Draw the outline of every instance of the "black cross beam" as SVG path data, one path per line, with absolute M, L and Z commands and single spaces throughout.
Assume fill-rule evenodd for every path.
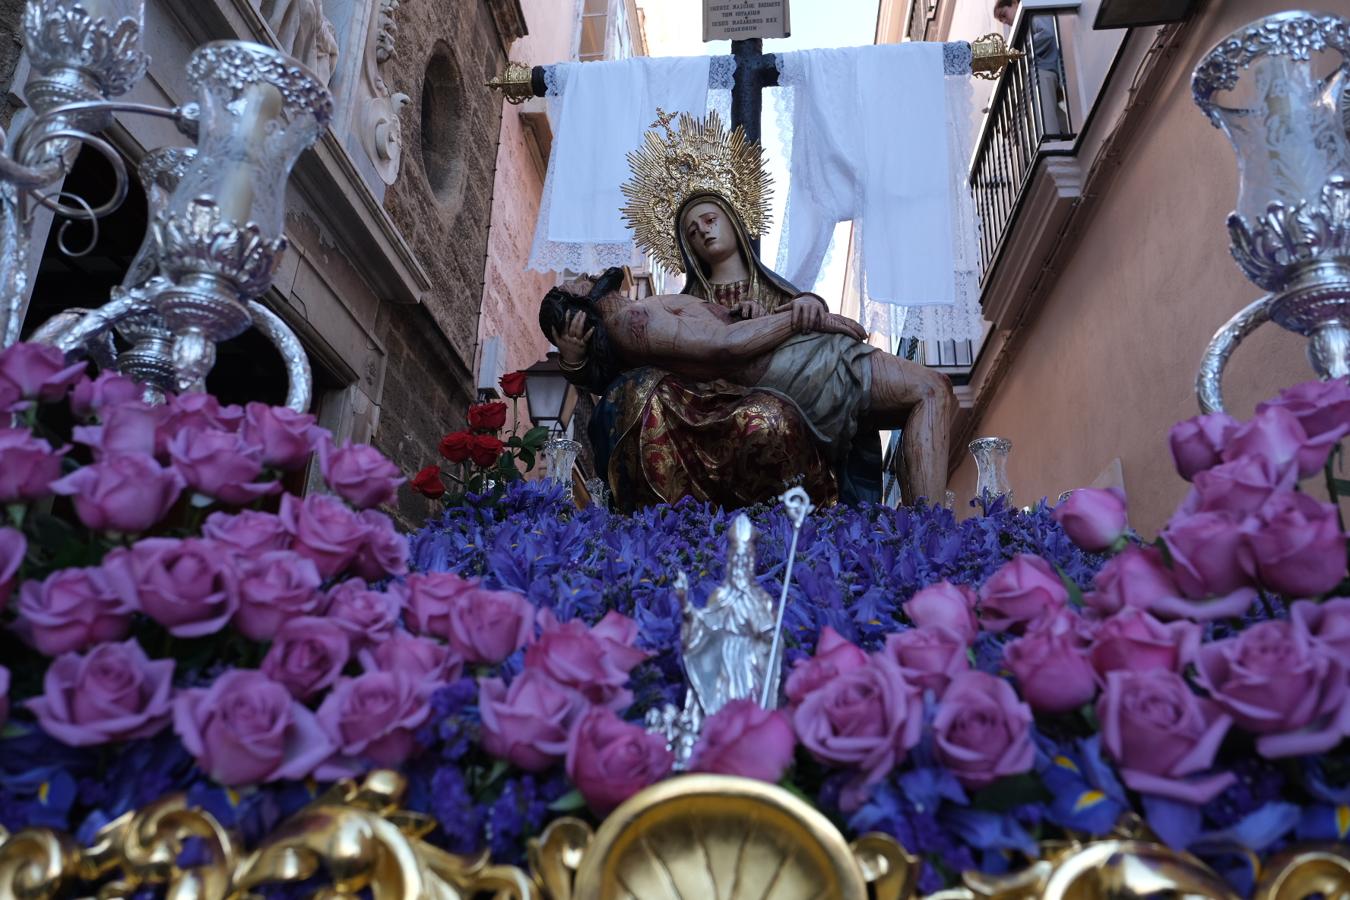
M 763 52 L 763 40 L 757 39 L 732 40 L 731 47 L 736 63 L 732 92 L 731 127 L 742 126 L 747 139 L 759 143 L 761 136 L 762 92 L 764 88 L 778 86 L 778 75 L 775 54 Z M 534 66 L 531 70 L 530 88 L 535 97 L 546 97 L 545 66 Z

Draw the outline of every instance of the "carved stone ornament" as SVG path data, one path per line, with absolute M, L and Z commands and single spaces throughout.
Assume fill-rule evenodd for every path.
M 67 0 L 37 0 L 24 6 L 23 25 L 27 51 L 34 69 L 43 73 L 74 67 L 92 75 L 104 95 L 110 97 L 123 94 L 144 76 L 150 59 L 140 48 L 142 24 L 131 17 L 112 22 L 104 18 L 93 18 L 80 4 L 73 5 Z
M 363 102 L 357 123 L 361 141 L 379 176 L 387 184 L 393 184 L 398 177 L 402 152 L 402 130 L 400 114 L 412 101 L 406 93 L 394 91 L 386 81 L 387 66 L 397 54 L 398 25 L 396 15 L 405 0 L 378 0 L 379 6 L 375 26 L 368 41 L 362 72 L 363 87 L 370 94 Z
M 213 817 L 176 794 L 112 820 L 83 848 L 69 835 L 39 826 L 0 836 L 0 897 L 54 898 L 88 895 L 90 885 L 101 884 L 98 897 L 152 895 L 211 900 L 262 895 L 264 889 L 316 879 L 316 897 L 357 897 L 367 891 L 376 900 L 447 900 L 489 895 L 504 900 L 589 900 L 625 896 L 677 900 L 826 897 L 836 900 L 909 900 L 916 897 L 920 863 L 887 834 L 868 833 L 850 843 L 819 811 L 783 788 L 747 779 L 713 775 L 682 776 L 652 786 L 626 801 L 595 830 L 578 818 L 558 818 L 528 844 L 529 869 L 493 864 L 486 852 L 470 858 L 445 852 L 424 840 L 437 824 L 427 816 L 402 809 L 407 783 L 398 773 L 384 770 L 335 784 L 252 848 L 246 848 Z M 1096 842 L 1046 842 L 1025 868 L 1003 877 L 966 872 L 960 886 L 932 895 L 932 900 L 1122 900 L 1156 896 L 1236 899 L 1230 888 L 1195 857 L 1159 845 L 1135 822 L 1124 822 L 1116 835 Z M 1350 860 L 1343 845 L 1315 845 L 1291 849 L 1265 862 L 1254 900 L 1292 900 L 1314 894 L 1340 898 L 1350 891 Z M 188 838 L 198 845 L 192 864 L 180 862 Z

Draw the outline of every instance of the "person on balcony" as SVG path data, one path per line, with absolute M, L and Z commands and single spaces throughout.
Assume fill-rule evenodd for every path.
M 1044 136 L 1068 136 L 1068 123 L 1063 86 L 1062 59 L 1053 15 L 1032 13 L 1030 25 L 1031 46 L 1039 111 Z M 1009 28 L 1013 25 L 1020 4 L 1018 0 L 995 0 L 993 14 L 995 19 Z

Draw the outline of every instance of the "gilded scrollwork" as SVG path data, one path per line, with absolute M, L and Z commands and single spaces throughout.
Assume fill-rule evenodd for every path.
M 362 781 L 340 781 L 248 851 L 210 815 L 175 794 L 106 824 L 85 848 L 55 830 L 38 828 L 0 834 L 0 896 L 44 900 L 85 895 L 91 888 L 102 898 L 126 897 L 149 890 L 170 897 L 209 900 L 256 896 L 265 888 L 317 878 L 328 886 L 314 896 L 349 897 L 368 890 L 375 900 L 453 900 L 487 894 L 503 900 L 586 900 L 614 894 L 616 885 L 644 898 L 828 896 L 840 900 L 917 900 L 920 863 L 887 834 L 866 834 L 849 844 L 830 822 L 798 798 L 773 785 L 725 776 L 685 776 L 647 789 L 621 806 L 596 830 L 577 818 L 558 818 L 528 844 L 528 869 L 491 863 L 486 853 L 471 857 L 451 855 L 424 840 L 437 824 L 429 817 L 402 809 L 407 783 L 394 771 L 374 771 Z M 1158 896 L 1236 900 L 1231 888 L 1194 856 L 1163 847 L 1137 822 L 1124 821 L 1107 840 L 1043 842 L 1040 856 L 1019 871 L 998 877 L 966 872 L 960 885 L 928 896 L 925 900 L 1120 900 Z M 1290 849 L 1261 866 L 1255 900 L 1300 900 L 1306 896 L 1343 897 L 1350 891 L 1350 856 L 1345 845 L 1326 844 Z M 187 840 L 196 841 L 192 864 L 183 863 Z

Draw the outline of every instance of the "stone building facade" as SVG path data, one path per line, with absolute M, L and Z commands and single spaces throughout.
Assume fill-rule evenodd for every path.
M 336 103 L 332 127 L 300 161 L 288 185 L 286 232 L 291 244 L 270 293 L 260 299 L 288 321 L 306 346 L 315 375 L 314 412 L 342 439 L 374 443 L 410 474 L 433 458 L 438 437 L 461 421 L 473 394 L 474 355 L 493 189 L 501 101 L 482 84 L 504 65 L 510 44 L 527 30 L 519 0 L 146 0 L 145 48 L 152 58 L 149 74 L 126 99 L 170 107 L 194 100 L 184 69 L 192 50 L 207 41 L 234 38 L 269 44 L 298 58 L 328 82 Z M 100 305 L 124 272 L 146 226 L 145 198 L 135 188 L 122 209 L 108 219 L 91 253 L 76 260 L 60 254 L 50 220 L 38 220 L 34 239 L 48 242 L 33 287 L 24 328 L 26 334 L 63 307 Z M 269 346 L 248 335 L 224 344 L 208 388 L 229 400 L 278 399 L 285 375 Z M 109 137 L 132 162 L 154 148 L 188 143 L 164 120 L 121 116 Z M 18 45 L 20 3 L 0 0 L 0 69 L 12 108 L 20 106 L 28 63 L 9 51 Z M 104 198 L 112 177 L 85 154 L 76 162 L 65 187 Z M 397 511 L 408 524 L 422 519 L 430 505 L 404 488 Z

